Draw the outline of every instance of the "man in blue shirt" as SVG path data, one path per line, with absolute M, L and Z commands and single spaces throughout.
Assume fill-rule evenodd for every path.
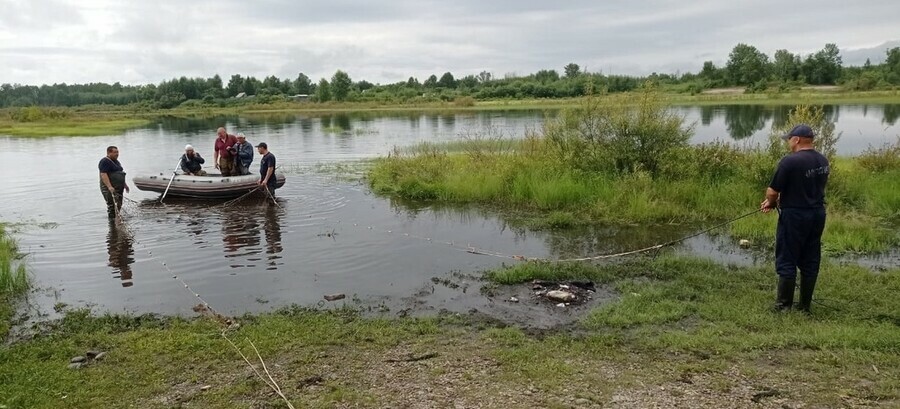
M 119 151 L 116 146 L 109 146 L 106 151 L 107 155 L 99 161 L 100 189 L 102 194 L 107 205 L 108 219 L 115 219 L 122 207 L 123 192 L 129 192 L 130 190 L 125 178 L 126 175 L 122 166 L 118 161 Z
M 260 171 L 261 178 L 259 184 L 261 186 L 266 186 L 268 192 L 274 196 L 274 192 L 276 188 L 276 184 L 277 180 L 274 172 L 276 165 L 276 158 L 272 153 L 268 151 L 267 144 L 261 141 L 257 146 L 258 152 L 261 156 Z
M 253 147 L 251 143 L 247 142 L 244 133 L 239 133 L 236 135 L 237 143 L 233 146 L 236 153 L 235 164 L 238 171 L 239 175 L 248 175 L 251 173 L 250 168 L 253 158 Z
M 766 197 L 761 204 L 761 210 L 766 214 L 774 208 L 779 209 L 775 254 L 776 271 L 779 277 L 775 310 L 788 311 L 792 306 L 798 268 L 801 275 L 799 309 L 808 314 L 821 262 L 821 238 L 825 225 L 826 214 L 824 195 L 830 169 L 828 159 L 815 150 L 813 144 L 815 134 L 809 126 L 800 124 L 781 138 L 787 141 L 792 153 L 782 158 L 766 192 Z

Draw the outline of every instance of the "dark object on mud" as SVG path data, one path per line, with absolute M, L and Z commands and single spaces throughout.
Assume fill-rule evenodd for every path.
M 336 293 L 338 294 L 325 295 L 324 298 L 327 301 L 335 301 L 343 299 L 346 297 L 345 294 L 341 293 Z
M 759 403 L 763 398 L 770 397 L 774 397 L 778 396 L 782 393 L 777 390 L 771 388 L 767 388 L 767 389 L 760 392 L 756 393 L 751 397 L 751 401 L 755 403 Z
M 298 385 L 298 386 L 302 388 L 320 384 L 320 383 L 324 382 L 324 378 L 323 377 L 319 375 L 314 375 L 316 376 L 311 376 L 301 380 Z
M 533 295 L 540 300 L 547 301 L 555 305 L 564 304 L 561 306 L 575 305 L 579 305 L 584 303 L 591 299 L 596 290 L 595 284 L 590 281 L 578 281 L 556 282 L 541 280 L 533 280 L 532 285 Z
M 407 358 L 397 359 L 389 359 L 384 361 L 389 363 L 406 362 L 415 362 L 434 358 L 440 355 L 436 352 L 432 352 L 421 355 L 417 356 L 413 355 L 409 355 Z

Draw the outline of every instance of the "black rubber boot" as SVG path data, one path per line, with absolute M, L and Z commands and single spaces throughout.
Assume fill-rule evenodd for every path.
M 777 296 L 774 310 L 777 312 L 787 311 L 791 309 L 794 297 L 794 291 L 796 284 L 796 279 L 787 279 L 779 277 L 777 288 Z
M 813 277 L 811 278 L 801 278 L 799 300 L 797 308 L 801 311 L 807 314 L 811 314 L 811 305 L 813 293 L 816 285 L 817 277 Z

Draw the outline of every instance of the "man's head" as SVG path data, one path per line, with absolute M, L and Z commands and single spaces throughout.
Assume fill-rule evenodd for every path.
M 117 147 L 115 146 L 108 146 L 106 150 L 107 154 L 107 157 L 113 160 L 117 160 L 117 159 L 119 155 L 119 151 Z
M 220 138 L 226 138 L 227 135 L 226 130 L 224 127 L 219 127 L 217 131 L 217 136 Z
M 260 142 L 256 147 L 258 150 L 259 154 L 264 154 L 268 152 L 267 145 L 265 142 Z
M 243 144 L 246 140 L 245 135 L 242 133 L 238 133 L 236 136 L 238 143 L 239 143 Z
M 193 156 L 195 152 L 194 149 L 195 148 L 191 145 L 189 144 L 185 146 L 185 153 L 190 156 Z
M 815 138 L 815 134 L 811 127 L 805 124 L 800 124 L 795 126 L 786 134 L 782 136 L 783 140 L 787 141 L 791 152 L 795 152 L 801 148 L 811 147 Z

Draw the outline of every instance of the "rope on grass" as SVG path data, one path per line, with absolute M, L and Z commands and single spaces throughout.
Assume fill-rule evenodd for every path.
M 218 312 L 197 292 L 182 278 L 171 269 L 166 262 L 160 258 L 156 258 L 157 262 L 176 280 L 195 297 L 200 301 L 195 311 L 204 315 L 209 315 L 217 321 L 223 328 L 219 333 L 242 358 L 256 375 L 283 400 L 289 409 L 295 409 L 291 402 L 286 397 L 278 384 L 274 379 L 268 369 L 263 359 L 255 345 L 249 338 L 247 340 L 255 352 L 262 366 L 267 378 L 264 378 L 253 364 L 249 360 L 246 356 L 228 336 L 227 331 L 237 327 L 236 323 Z M 154 258 L 151 250 L 142 242 L 134 238 L 134 234 L 124 221 L 120 216 L 117 209 L 116 216 L 116 222 L 117 228 L 121 228 L 137 243 L 146 251 L 151 258 Z

